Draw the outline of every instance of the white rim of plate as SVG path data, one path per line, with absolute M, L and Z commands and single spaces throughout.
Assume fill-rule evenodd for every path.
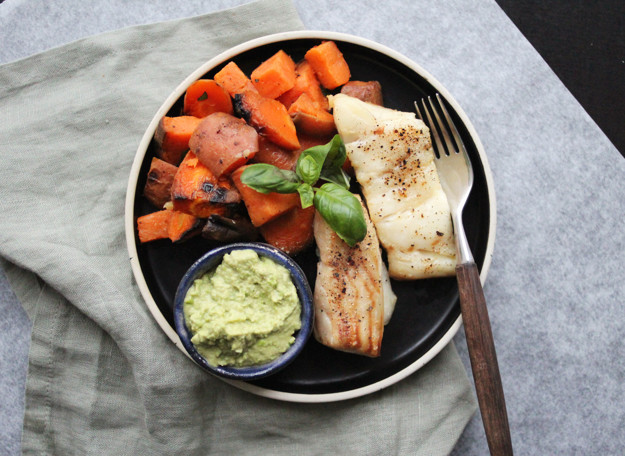
M 126 240 L 131 266 L 136 282 L 148 308 L 158 324 L 175 346 L 192 361 L 183 346 L 175 330 L 169 324 L 157 305 L 148 287 L 140 267 L 135 239 L 134 222 L 134 206 L 136 185 L 144 158 L 159 121 L 184 93 L 189 85 L 213 68 L 244 52 L 257 47 L 282 41 L 301 39 L 314 39 L 343 41 L 362 46 L 384 54 L 405 65 L 422 77 L 438 91 L 455 110 L 465 125 L 477 148 L 484 171 L 488 191 L 490 216 L 489 225 L 489 236 L 484 261 L 480 275 L 481 282 L 484 283 L 491 263 L 495 239 L 496 219 L 496 208 L 493 178 L 482 144 L 472 124 L 464 112 L 446 88 L 428 72 L 410 59 L 398 52 L 371 40 L 344 33 L 325 31 L 295 31 L 273 34 L 257 38 L 233 47 L 209 60 L 188 76 L 167 98 L 156 113 L 148 127 L 139 145 L 130 173 L 125 202 L 125 228 Z M 364 396 L 383 389 L 400 381 L 417 371 L 435 357 L 453 338 L 463 322 L 460 315 L 441 339 L 422 356 L 413 363 L 392 375 L 374 383 L 361 387 L 341 392 L 313 394 L 294 393 L 272 390 L 241 381 L 223 380 L 236 387 L 262 397 L 291 402 L 308 403 L 322 403 L 339 401 Z

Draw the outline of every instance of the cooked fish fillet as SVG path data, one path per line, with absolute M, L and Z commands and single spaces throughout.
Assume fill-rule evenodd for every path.
M 454 238 L 448 202 L 439 180 L 428 127 L 412 113 L 397 111 L 367 103 L 339 93 L 331 98 L 331 104 L 337 129 L 346 146 L 347 154 L 360 184 L 374 225 L 381 243 L 387 252 L 390 277 L 405 280 L 453 275 L 456 263 Z
M 320 343 L 335 349 L 375 357 L 379 356 L 383 334 L 385 315 L 385 304 L 391 313 L 396 299 L 390 287 L 375 230 L 364 208 L 367 225 L 367 234 L 364 240 L 350 248 L 332 229 L 317 212 L 314 216 L 314 234 L 319 256 L 314 294 L 315 321 L 314 330 L 315 336 Z

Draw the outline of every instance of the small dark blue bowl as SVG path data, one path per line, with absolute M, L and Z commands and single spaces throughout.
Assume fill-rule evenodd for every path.
M 235 243 L 209 251 L 194 263 L 184 275 L 177 289 L 174 302 L 174 321 L 176 330 L 184 347 L 193 360 L 207 371 L 221 377 L 238 380 L 253 380 L 268 376 L 287 366 L 302 350 L 312 331 L 313 319 L 313 308 L 312 293 L 305 275 L 297 263 L 279 249 L 264 243 Z M 267 257 L 288 269 L 297 291 L 301 306 L 301 327 L 295 335 L 295 341 L 286 352 L 277 358 L 265 364 L 244 367 L 216 366 L 210 364 L 197 350 L 191 341 L 192 334 L 186 324 L 183 307 L 185 297 L 188 290 L 195 280 L 218 266 L 221 262 L 224 255 L 233 251 L 234 250 L 249 249 L 253 250 L 260 256 Z

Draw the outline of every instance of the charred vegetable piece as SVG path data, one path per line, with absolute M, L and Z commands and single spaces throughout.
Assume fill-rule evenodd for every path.
M 284 194 L 276 193 L 260 193 L 241 182 L 241 175 L 247 166 L 243 166 L 232 173 L 232 180 L 239 191 L 248 211 L 252 224 L 257 227 L 262 225 L 278 217 L 293 208 L 299 205 L 300 198 L 297 193 Z
M 242 200 L 239 193 L 228 179 L 219 179 L 204 165 L 200 162 L 193 152 L 188 152 L 183 161 L 180 165 L 171 188 L 171 197 L 174 209 L 202 218 L 206 218 L 213 214 L 227 214 L 230 205 L 238 203 Z
M 288 111 L 292 118 L 298 132 L 303 132 L 310 135 L 326 137 L 336 132 L 333 115 L 322 109 L 307 93 L 303 93 L 290 107 Z
M 158 208 L 162 208 L 165 203 L 171 200 L 171 187 L 176 173 L 179 168 L 158 158 L 154 157 L 151 162 L 151 165 L 147 175 L 146 183 L 144 189 L 144 195 L 148 201 Z
M 289 255 L 295 255 L 303 250 L 307 247 L 312 244 L 314 238 L 313 225 L 315 210 L 313 205 L 303 210 L 299 205 L 274 220 L 263 225 L 260 228 L 261 233 L 266 242 L 282 250 Z
M 189 144 L 191 150 L 203 164 L 209 168 L 216 177 L 228 174 L 245 163 L 256 154 L 259 148 L 258 134 L 255 129 L 247 124 L 244 120 L 222 112 L 216 112 L 202 119 L 192 135 Z
M 158 157 L 167 162 L 176 165 L 180 162 L 185 153 L 189 148 L 189 140 L 193 132 L 199 123 L 201 119 L 191 116 L 187 116 L 169 117 L 165 116 L 160 121 L 157 127 L 154 138 L 158 147 L 157 152 Z
M 341 52 L 333 41 L 326 41 L 312 48 L 305 54 L 305 59 L 309 62 L 322 85 L 326 88 L 332 90 L 349 81 L 350 77 L 350 69 Z
M 341 93 L 357 98 L 363 101 L 378 105 L 383 107 L 383 100 L 381 84 L 377 81 L 348 81 L 341 89 Z
M 226 65 L 214 76 L 214 80 L 228 92 L 233 98 L 236 94 L 248 91 L 256 91 L 255 87 L 251 81 L 235 63 L 231 61 Z
M 271 164 L 279 168 L 287 170 L 293 170 L 297 161 L 299 154 L 295 151 L 289 151 L 282 148 L 261 136 L 259 139 L 259 150 L 252 160 L 257 163 L 264 163 Z
M 152 241 L 162 239 L 167 239 L 169 236 L 169 225 L 173 211 L 167 210 L 161 210 L 137 218 L 137 226 L 138 236 L 141 243 L 151 242 Z
M 276 144 L 288 150 L 296 150 L 300 148 L 300 144 L 297 135 L 295 126 L 284 105 L 276 100 L 264 97 L 256 92 L 247 91 L 234 96 L 234 109 L 238 116 L 242 117 L 262 135 Z
M 282 50 L 280 50 L 270 58 L 263 62 L 251 73 L 250 77 L 252 82 L 260 94 L 269 98 L 276 98 L 294 86 L 296 79 L 295 64 L 289 55 Z
M 202 227 L 202 219 L 186 213 L 178 211 L 169 211 L 172 212 L 168 228 L 168 237 L 173 242 L 181 242 L 200 234 Z
M 231 99 L 229 93 L 214 80 L 206 79 L 200 79 L 190 85 L 185 94 L 183 112 L 187 115 L 202 118 L 207 116 L 215 112 L 222 112 L 232 114 L 233 110 Z
M 250 221 L 243 217 L 229 218 L 214 214 L 209 217 L 202 231 L 202 236 L 206 238 L 221 242 L 233 242 L 246 240 L 253 241 L 257 239 L 259 234 L 256 228 L 252 225 Z

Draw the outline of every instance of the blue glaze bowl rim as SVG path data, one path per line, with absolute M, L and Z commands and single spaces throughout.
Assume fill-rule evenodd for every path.
M 302 350 L 311 334 L 313 325 L 313 298 L 309 283 L 304 273 L 298 264 L 282 251 L 268 244 L 257 242 L 242 242 L 227 245 L 210 250 L 191 265 L 182 278 L 177 288 L 174 300 L 174 324 L 183 346 L 187 352 L 196 363 L 209 372 L 218 376 L 235 380 L 253 380 L 265 377 L 277 372 L 292 362 Z M 211 365 L 197 350 L 191 341 L 191 333 L 186 323 L 183 306 L 187 291 L 195 280 L 219 265 L 224 255 L 233 251 L 251 249 L 261 256 L 269 258 L 277 263 L 286 267 L 296 288 L 301 307 L 300 313 L 301 327 L 296 333 L 294 342 L 287 351 L 277 358 L 265 364 L 244 367 L 218 366 Z

